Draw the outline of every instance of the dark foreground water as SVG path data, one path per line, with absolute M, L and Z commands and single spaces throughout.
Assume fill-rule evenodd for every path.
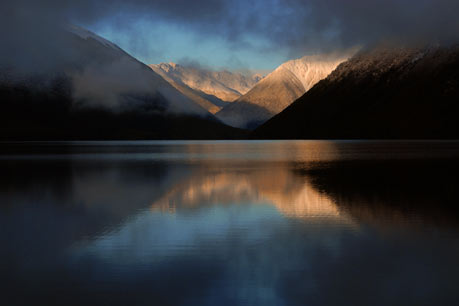
M 285 142 L 101 142 L 0 144 L 0 305 L 264 305 L 459 305 L 459 142 L 362 142 L 289 141 Z

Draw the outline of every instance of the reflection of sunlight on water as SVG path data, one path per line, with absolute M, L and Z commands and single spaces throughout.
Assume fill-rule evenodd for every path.
M 124 141 L 116 142 L 76 142 L 62 143 L 72 149 L 64 154 L 55 154 L 54 150 L 44 151 L 48 154 L 31 154 L 27 151 L 11 155 L 7 154 L 0 154 L 0 160 L 12 159 L 25 160 L 31 159 L 50 160 L 70 159 L 77 160 L 96 160 L 100 159 L 107 160 L 140 160 L 163 161 L 189 161 L 193 162 L 202 161 L 210 162 L 215 161 L 226 163 L 234 160 L 267 161 L 301 161 L 306 162 L 335 160 L 341 157 L 336 147 L 336 143 L 332 141 L 324 141 L 312 140 L 310 141 L 157 141 L 135 142 Z M 53 143 L 44 143 L 48 146 Z
M 200 160 L 204 159 L 207 161 L 217 160 L 222 161 L 228 160 L 281 161 L 290 161 L 288 162 L 301 161 L 306 162 L 335 160 L 339 158 L 339 153 L 336 148 L 336 143 L 329 141 L 252 141 L 250 142 L 236 141 L 235 142 L 193 143 L 185 144 L 184 150 L 191 160 Z
M 374 143 L 367 146 L 342 144 L 310 141 L 306 142 L 256 143 L 251 144 L 235 143 L 183 143 L 171 150 L 174 154 L 159 153 L 162 157 L 154 162 L 126 163 L 123 171 L 111 172 L 107 170 L 94 173 L 94 179 L 89 175 L 74 181 L 74 198 L 83 203 L 89 202 L 88 208 L 96 209 L 94 203 L 107 201 L 110 212 L 128 207 L 137 207 L 134 213 L 111 228 L 72 247 L 71 256 L 75 263 L 89 261 L 115 275 L 113 282 L 119 281 L 121 289 L 128 278 L 137 285 L 139 276 L 144 275 L 147 283 L 154 278 L 172 290 L 166 294 L 182 294 L 181 288 L 200 283 L 208 275 L 209 285 L 200 305 L 217 305 L 223 296 L 234 299 L 234 305 L 289 305 L 288 301 L 303 295 L 315 299 L 318 291 L 326 299 L 329 292 L 337 292 L 340 297 L 346 295 L 348 288 L 359 288 L 351 294 L 358 297 L 360 288 L 367 286 L 384 289 L 386 284 L 395 284 L 393 288 L 400 288 L 411 280 L 416 271 L 422 271 L 426 266 L 443 265 L 443 261 L 431 258 L 432 251 L 438 246 L 438 236 L 434 236 L 432 241 L 420 239 L 405 229 L 395 228 L 393 222 L 407 224 L 406 217 L 386 202 L 397 200 L 394 188 L 384 188 L 384 180 L 375 180 L 381 171 L 373 173 L 371 163 L 362 163 L 363 170 L 356 172 L 356 163 L 319 163 L 374 152 Z M 455 256 L 448 257 L 451 251 L 449 242 L 445 253 L 446 263 L 457 262 Z M 415 196 L 405 197 L 406 184 L 399 195 L 401 202 L 411 199 L 420 200 Z M 395 230 L 391 233 L 379 231 L 378 221 Z M 372 298 L 360 303 L 347 303 L 371 305 Z M 109 196 L 101 197 L 100 190 L 105 194 L 115 191 Z M 441 275 L 431 283 L 446 279 Z M 180 286 L 171 285 L 171 279 L 178 282 Z M 431 273 L 426 271 L 426 279 L 431 280 Z M 446 271 L 452 266 L 445 263 Z M 393 178 L 392 171 L 386 178 Z M 334 303 L 319 303 L 327 306 Z
M 247 202 L 264 204 L 269 203 L 275 206 L 279 212 L 288 217 L 299 218 L 309 222 L 331 222 L 355 225 L 349 217 L 339 209 L 332 199 L 316 190 L 305 178 L 293 174 L 287 167 L 274 167 L 266 170 L 251 170 L 234 173 L 225 170 L 212 173 L 199 173 L 188 180 L 175 186 L 158 200 L 152 203 L 151 210 L 173 213 L 181 209 L 197 209 L 201 206 Z
M 459 162 L 406 164 L 404 159 L 396 163 L 380 163 L 378 159 L 396 159 L 428 154 L 439 157 L 458 156 L 459 144 L 407 142 L 391 144 L 380 142 L 352 142 L 290 141 L 278 142 L 145 142 L 120 143 L 116 148 L 103 144 L 72 148 L 55 157 L 47 151 L 30 157 L 34 161 L 0 161 L 0 169 L 5 173 L 0 194 L 2 234 L 1 257 L 6 268 L 0 274 L 5 284 L 17 282 L 21 299 L 28 289 L 53 297 L 60 292 L 72 303 L 76 294 L 91 300 L 104 293 L 124 305 L 136 304 L 136 298 L 123 304 L 122 295 L 143 296 L 143 300 L 161 305 L 175 297 L 182 298 L 170 305 L 184 305 L 194 298 L 197 305 L 304 305 L 316 301 L 318 305 L 422 304 L 427 300 L 440 305 L 453 305 L 449 299 L 456 300 L 458 279 L 457 189 Z M 338 159 L 346 162 L 319 163 Z M 429 146 L 435 148 L 430 151 L 421 149 Z
M 230 248 L 236 247 L 246 250 L 259 247 L 268 241 L 275 239 L 276 233 L 284 231 L 295 224 L 290 222 L 296 220 L 301 221 L 302 227 L 311 229 L 315 234 L 310 239 L 321 240 L 320 244 L 332 249 L 337 249 L 335 238 L 324 233 L 336 231 L 355 232 L 359 230 L 358 225 L 345 213 L 340 210 L 331 198 L 315 189 L 304 177 L 296 174 L 289 169 L 288 164 L 276 164 L 272 167 L 267 163 L 265 168 L 247 169 L 242 166 L 233 168 L 216 168 L 211 165 L 205 165 L 171 187 L 157 200 L 152 203 L 149 210 L 143 211 L 120 226 L 104 233 L 81 249 L 110 262 L 139 263 L 160 262 L 179 255 L 196 256 L 202 258 L 215 256 L 216 251 L 223 259 L 231 253 Z

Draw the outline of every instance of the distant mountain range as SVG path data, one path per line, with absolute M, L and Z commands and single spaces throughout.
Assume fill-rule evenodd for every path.
M 18 62 L 2 61 L 0 72 L 0 140 L 141 139 L 239 139 L 243 138 L 264 139 L 356 139 L 459 138 L 459 46 L 433 46 L 414 48 L 377 47 L 363 50 L 351 57 L 352 51 L 339 54 L 309 56 L 286 62 L 264 78 L 259 75 L 245 75 L 240 73 L 185 67 L 172 63 L 146 66 L 111 42 L 87 30 L 73 26 L 66 26 L 50 39 L 43 39 L 43 45 L 38 44 L 34 50 L 20 50 L 22 54 L 32 53 L 34 61 L 21 66 Z M 238 128 L 255 129 L 250 132 Z
M 58 40 L 54 41 L 52 48 L 43 53 L 39 44 L 36 50 L 29 50 L 39 55 L 37 59 L 48 65 L 43 69 L 26 71 L 17 68 L 13 63 L 0 71 L 0 98 L 2 102 L 0 114 L 0 139 L 123 139 L 127 138 L 144 139 L 213 139 L 241 137 L 241 132 L 220 123 L 211 113 L 175 88 L 146 65 L 138 61 L 114 44 L 91 32 L 75 26 L 67 26 L 62 29 L 56 29 Z
M 341 65 L 325 79 L 320 82 L 286 109 L 260 127 L 252 134 L 252 138 L 287 139 L 339 139 L 378 138 L 385 139 L 434 138 L 459 138 L 459 45 L 447 47 L 434 46 L 419 48 L 403 48 L 381 47 L 364 50 Z
M 339 64 L 347 59 L 350 55 L 336 54 L 328 55 L 306 56 L 296 60 L 292 60 L 283 64 L 263 79 L 248 92 L 226 107 L 216 114 L 218 118 L 227 124 L 235 127 L 252 129 L 260 125 L 283 110 L 312 87 L 318 82 L 330 74 Z
M 258 74 L 245 75 L 240 73 L 225 71 L 214 71 L 201 68 L 183 66 L 175 63 L 162 63 L 149 65 L 153 70 L 164 78 L 178 90 L 210 112 L 215 113 L 222 109 L 228 102 L 232 102 L 248 91 L 258 82 L 263 78 Z

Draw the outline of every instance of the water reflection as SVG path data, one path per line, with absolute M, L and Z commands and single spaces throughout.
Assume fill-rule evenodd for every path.
M 388 229 L 401 226 L 421 229 L 457 227 L 459 212 L 459 196 L 458 192 L 459 180 L 457 174 L 459 170 L 459 160 L 448 158 L 443 159 L 423 160 L 370 161 L 335 162 L 328 166 L 313 168 L 298 169 L 299 175 L 307 175 L 311 180 L 315 188 L 333 198 L 342 211 L 346 212 L 361 223 L 365 223 Z
M 454 305 L 458 298 L 455 285 L 459 280 L 459 243 L 458 226 L 459 144 L 451 142 L 312 142 L 146 142 L 6 144 L 0 146 L 0 269 L 1 295 L 6 304 L 17 305 L 43 304 L 96 305 L 307 305 Z
M 288 164 L 281 165 L 277 164 L 266 169 L 241 169 L 235 173 L 231 173 L 228 169 L 213 169 L 209 167 L 204 171 L 199 171 L 187 180 L 176 185 L 156 202 L 152 203 L 152 211 L 159 210 L 165 212 L 175 213 L 179 209 L 192 209 L 207 205 L 216 205 L 242 203 L 251 203 L 267 205 L 273 205 L 281 213 L 286 216 L 291 217 L 308 219 L 307 222 L 323 221 L 327 219 L 331 222 L 352 222 L 345 214 L 341 213 L 334 201 L 325 194 L 312 187 L 307 177 L 300 177 L 293 173 Z

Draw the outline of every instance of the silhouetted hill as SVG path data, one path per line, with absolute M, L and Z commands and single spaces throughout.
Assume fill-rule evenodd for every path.
M 22 50 L 22 56 L 34 56 L 36 65 L 26 66 L 15 60 L 0 68 L 0 140 L 61 140 L 84 139 L 214 139 L 241 138 L 244 132 L 224 125 L 209 112 L 181 93 L 147 66 L 134 58 L 112 43 L 93 33 L 78 27 L 69 26 L 55 30 L 57 39 L 53 43 L 53 48 L 48 48 L 38 45 L 35 50 Z M 44 39 L 42 43 L 46 45 L 50 42 Z
M 42 90 L 29 88 L 25 86 L 0 86 L 0 140 L 78 140 L 121 139 L 227 139 L 242 138 L 246 136 L 246 132 L 222 124 L 210 114 L 206 117 L 182 114 L 171 114 L 165 113 L 161 106 L 167 103 L 163 97 L 157 95 L 153 97 L 143 96 L 138 98 L 145 102 L 142 107 L 134 110 L 114 111 L 101 107 L 75 107 L 72 96 L 70 80 L 64 77 L 55 79 L 50 89 Z
M 378 48 L 361 52 L 340 66 L 324 80 L 319 83 L 285 110 L 267 122 L 252 134 L 252 138 L 287 139 L 346 139 L 369 138 L 375 139 L 440 138 L 459 138 L 459 124 L 457 120 L 459 113 L 459 46 L 452 47 L 404 48 Z

